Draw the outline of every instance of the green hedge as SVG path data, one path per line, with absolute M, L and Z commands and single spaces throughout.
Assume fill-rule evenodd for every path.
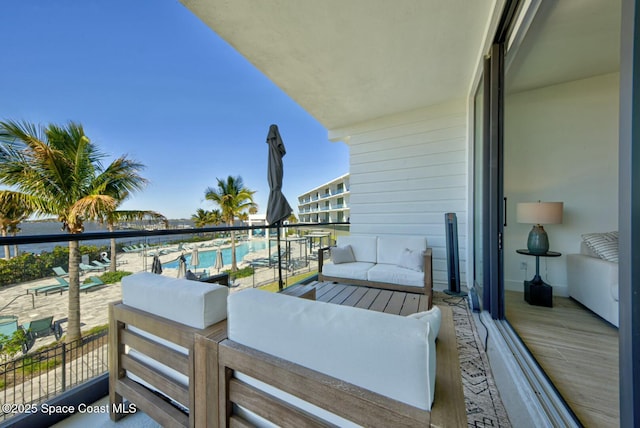
M 28 253 L 22 254 L 9 260 L 0 259 L 0 286 L 2 286 L 54 276 L 53 267 L 60 266 L 68 271 L 68 266 L 69 252 L 68 247 L 56 246 L 52 252 L 43 252 L 38 255 Z M 106 246 L 99 247 L 95 246 L 80 246 L 80 254 L 85 255 L 89 255 L 89 260 L 98 260 L 100 257 L 100 253 L 107 250 Z

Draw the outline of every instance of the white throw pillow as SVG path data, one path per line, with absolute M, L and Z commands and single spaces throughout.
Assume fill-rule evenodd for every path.
M 356 261 L 351 245 L 347 245 L 343 247 L 331 247 L 331 257 L 334 264 L 350 263 Z
M 431 339 L 435 340 L 438 335 L 441 323 L 441 311 L 438 306 L 433 306 L 430 310 L 422 312 L 411 314 L 406 317 L 410 318 L 414 318 L 424 322 L 428 323 L 430 327 L 429 334 Z
M 619 258 L 618 235 L 617 230 L 612 232 L 583 234 L 582 238 L 586 245 L 590 249 L 600 258 L 608 261 L 618 263 Z
M 420 272 L 424 272 L 424 251 L 412 250 L 405 248 L 401 253 L 397 265 L 400 267 Z

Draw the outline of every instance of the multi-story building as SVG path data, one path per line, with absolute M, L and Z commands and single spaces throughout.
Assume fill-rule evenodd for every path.
M 306 223 L 311 222 L 341 222 L 348 221 L 350 208 L 349 203 L 350 188 L 349 181 L 349 172 L 329 182 L 315 188 L 303 194 L 298 196 L 298 202 L 299 220 Z

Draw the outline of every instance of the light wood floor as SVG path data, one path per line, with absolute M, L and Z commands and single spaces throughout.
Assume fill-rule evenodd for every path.
M 522 293 L 507 291 L 505 298 L 507 320 L 512 325 L 552 382 L 585 427 L 612 427 L 619 426 L 618 330 L 570 298 L 553 297 L 553 308 L 532 306 L 525 302 Z

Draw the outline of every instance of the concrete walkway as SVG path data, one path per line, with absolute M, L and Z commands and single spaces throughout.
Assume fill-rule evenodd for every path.
M 54 321 L 63 320 L 62 327 L 66 332 L 66 322 L 68 311 L 68 292 L 33 295 L 27 294 L 29 288 L 57 283 L 54 277 L 40 280 L 27 282 L 0 288 L 0 305 L 4 306 L 16 297 L 16 300 L 0 311 L 0 315 L 17 315 L 19 324 L 53 315 Z M 121 283 L 116 283 L 94 288 L 87 292 L 80 292 L 81 316 L 81 331 L 86 331 L 96 326 L 108 324 L 108 307 L 109 303 L 122 300 Z M 141 253 L 122 253 L 117 256 L 120 263 L 117 270 L 133 272 L 149 271 L 151 267 L 152 257 Z M 273 268 L 263 267 L 256 269 L 256 275 L 234 281 L 234 286 L 229 292 L 234 292 L 246 288 L 260 285 L 277 280 L 277 269 Z M 248 253 L 244 259 L 268 258 L 269 249 Z M 31 349 L 35 350 L 44 345 L 54 342 L 55 338 L 51 336 L 39 338 Z M 177 259 L 181 253 L 177 251 L 160 256 L 161 262 L 166 263 Z M 197 244 L 200 251 L 210 251 L 216 249 L 212 240 Z M 176 278 L 177 274 L 177 269 L 164 269 L 163 275 Z M 310 266 L 303 268 L 302 272 L 317 271 L 317 263 L 313 261 Z M 290 252 L 295 256 L 299 254 L 299 248 L 293 245 Z M 239 268 L 248 265 L 246 261 L 238 261 Z M 81 282 L 91 274 L 85 274 L 80 277 Z M 290 273 L 283 269 L 283 278 Z M 190 254 L 190 250 L 184 250 L 185 255 Z M 95 276 L 99 276 L 102 272 L 96 272 Z M 230 268 L 226 265 L 222 270 Z M 175 246 L 165 248 L 177 248 Z

